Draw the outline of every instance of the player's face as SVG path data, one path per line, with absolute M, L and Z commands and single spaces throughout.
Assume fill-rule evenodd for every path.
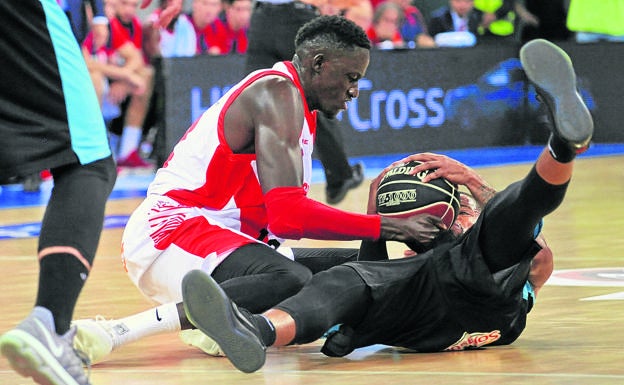
M 462 193 L 460 196 L 460 206 L 458 215 L 456 219 L 451 226 L 450 230 L 455 236 L 459 236 L 469 229 L 475 223 L 479 216 L 480 211 L 476 202 L 472 197 L 466 194 Z
M 312 79 L 312 91 L 309 96 L 306 89 L 306 96 L 308 96 L 308 104 L 311 109 L 317 109 L 331 117 L 335 116 L 339 112 L 347 109 L 347 103 L 352 99 L 357 97 L 359 93 L 358 82 L 364 75 L 368 66 L 370 58 L 369 50 L 359 47 L 354 50 L 350 50 L 334 55 L 326 55 L 317 69 L 317 74 Z

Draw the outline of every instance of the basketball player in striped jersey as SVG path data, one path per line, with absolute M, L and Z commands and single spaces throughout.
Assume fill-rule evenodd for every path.
M 115 321 L 80 320 L 77 344 L 96 362 L 122 344 L 158 332 L 193 328 L 186 319 L 180 302 L 182 298 L 180 285 L 185 274 L 199 268 L 213 277 L 236 302 L 260 313 L 299 291 L 312 275 L 308 268 L 285 257 L 276 250 L 282 240 L 306 238 L 329 240 L 381 239 L 429 241 L 440 231 L 441 221 L 434 217 L 402 219 L 350 213 L 316 202 L 306 196 L 311 182 L 311 163 L 317 111 L 334 116 L 353 98 L 358 97 L 358 82 L 365 74 L 370 58 L 370 43 L 364 31 L 353 23 L 338 16 L 322 16 L 308 23 L 300 30 L 295 41 L 296 53 L 291 61 L 279 62 L 272 68 L 253 72 L 236 85 L 211 107 L 188 129 L 150 185 L 147 197 L 131 216 L 123 234 L 123 263 L 132 281 L 145 296 L 163 305 L 139 314 Z M 185 341 L 210 353 L 218 353 L 218 347 L 196 342 L 185 337 Z M 194 335 L 204 338 L 200 331 Z
M 543 217 L 557 209 L 564 199 L 572 175 L 575 156 L 587 149 L 593 133 L 592 118 L 576 89 L 576 80 L 571 61 L 564 51 L 546 40 L 533 40 L 521 48 L 520 55 L 524 70 L 552 115 L 552 130 L 548 145 L 541 153 L 526 177 L 490 197 L 473 224 L 461 234 L 454 227 L 441 233 L 433 242 L 418 245 L 418 254 L 409 258 L 387 261 L 384 241 L 364 241 L 361 250 L 362 256 L 374 261 L 349 262 L 316 274 L 300 292 L 262 314 L 253 314 L 232 301 L 213 279 L 200 270 L 191 271 L 183 280 L 183 301 L 188 319 L 218 343 L 230 361 L 241 371 L 253 372 L 264 365 L 266 347 L 306 343 L 316 340 L 333 325 L 341 324 L 338 331 L 329 335 L 321 351 L 330 356 L 344 356 L 357 348 L 375 344 L 398 346 L 422 352 L 454 351 L 489 346 L 510 344 L 518 338 L 526 326 L 527 314 L 532 308 L 535 290 L 543 284 L 552 272 L 552 255 L 544 252 L 536 235 Z M 413 155 L 401 161 L 415 160 L 423 163 L 414 168 L 413 174 L 433 169 L 422 181 L 442 177 L 459 185 L 473 186 L 470 191 L 478 191 L 480 186 L 487 188 L 467 167 L 445 156 L 425 153 Z M 375 208 L 376 187 L 373 183 L 369 200 L 369 210 Z

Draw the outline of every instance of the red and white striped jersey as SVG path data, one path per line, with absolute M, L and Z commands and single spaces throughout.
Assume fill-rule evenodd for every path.
M 223 123 L 226 112 L 238 95 L 248 86 L 262 77 L 278 75 L 290 78 L 300 91 L 304 107 L 305 115 L 299 140 L 303 162 L 303 184 L 305 191 L 309 189 L 311 180 L 313 143 L 316 126 L 316 112 L 309 111 L 297 72 L 291 62 L 277 62 L 273 68 L 253 72 L 227 92 L 221 99 L 207 110 L 188 130 L 176 146 L 169 158 L 157 173 L 148 190 L 148 195 L 165 195 L 184 205 L 208 209 L 211 217 L 229 228 L 256 238 L 267 228 L 267 218 L 262 191 L 258 178 L 255 154 L 234 154 L 226 142 Z

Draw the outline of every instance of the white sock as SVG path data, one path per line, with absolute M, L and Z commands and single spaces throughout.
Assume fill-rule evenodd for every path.
M 171 332 L 180 331 L 181 327 L 176 303 L 168 303 L 134 315 L 116 320 L 110 322 L 115 335 L 113 343 L 113 348 L 135 341 L 148 336 Z
M 126 126 L 123 130 L 120 140 L 119 146 L 118 157 L 121 161 L 122 160 L 126 159 L 130 154 L 138 149 L 139 145 L 142 135 L 142 128 L 133 126 Z

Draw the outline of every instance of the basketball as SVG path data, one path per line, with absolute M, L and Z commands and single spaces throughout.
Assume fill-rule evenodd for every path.
M 429 170 L 413 175 L 409 174 L 412 169 L 422 162 L 410 161 L 389 170 L 380 181 L 377 192 L 377 208 L 379 215 L 403 218 L 419 214 L 430 214 L 441 218 L 444 224 L 450 228 L 458 213 L 460 204 L 458 187 L 443 178 L 434 179 L 426 183 L 421 179 L 434 170 Z

